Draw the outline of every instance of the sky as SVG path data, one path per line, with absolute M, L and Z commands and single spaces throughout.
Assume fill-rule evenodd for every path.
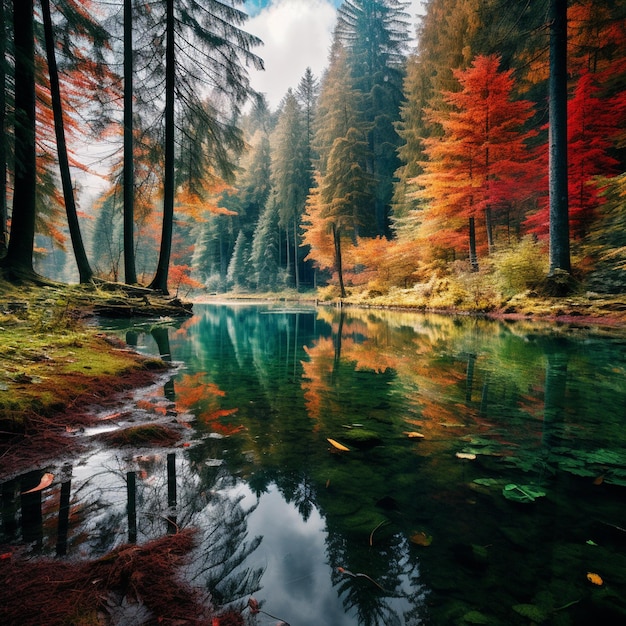
M 320 78 L 327 64 L 333 31 L 336 19 L 336 7 L 341 4 L 341 0 L 246 0 L 244 10 L 251 16 L 244 26 L 244 30 L 260 38 L 265 44 L 253 50 L 265 61 L 265 72 L 249 71 L 253 88 L 267 96 L 271 108 L 276 108 L 289 88 L 296 88 L 307 67 L 310 67 L 315 77 Z M 412 0 L 406 12 L 411 16 L 410 36 L 414 36 L 416 19 L 422 0 Z

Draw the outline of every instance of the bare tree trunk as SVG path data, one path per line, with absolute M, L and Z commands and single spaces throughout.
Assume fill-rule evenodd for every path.
M 343 278 L 341 243 L 341 233 L 334 223 L 332 229 L 335 253 L 335 264 L 338 276 L 340 291 L 340 297 L 345 299 L 346 295 Z
M 549 177 L 550 229 L 549 272 L 551 276 L 557 270 L 571 271 L 569 232 L 568 197 L 567 125 L 567 0 L 550 0 L 550 67 L 549 90 Z
M 134 229 L 134 151 L 133 128 L 133 65 L 132 12 L 132 0 L 124 0 L 124 140 L 123 189 L 124 274 L 126 284 L 137 284 L 137 278 L 135 260 Z
M 165 140 L 163 218 L 160 251 L 156 273 L 150 285 L 151 288 L 168 294 L 168 278 L 173 232 L 174 200 L 175 186 L 175 165 L 174 161 L 175 153 L 174 131 L 175 119 L 174 110 L 175 92 L 174 0 L 167 0 L 166 7 L 166 48 L 165 91 Z
M 55 48 L 49 0 L 41 0 L 42 13 L 44 25 L 46 52 L 50 82 L 50 86 L 59 166 L 61 178 L 68 225 L 76 263 L 78 268 L 81 283 L 87 283 L 92 280 L 93 274 L 85 250 L 80 230 L 70 170 L 64 127 L 63 115 L 58 70 L 55 55 Z
M 13 0 L 13 21 L 15 56 L 15 107 L 14 149 L 15 159 L 14 190 L 10 238 L 6 256 L 3 264 L 14 274 L 34 274 L 33 257 L 36 209 L 35 98 L 34 35 L 33 0 Z
M 476 244 L 475 227 L 475 218 L 470 216 L 469 221 L 469 258 L 472 272 L 477 272 L 479 268 L 477 260 Z
M 6 251 L 7 243 L 7 221 L 8 217 L 7 208 L 7 136 L 5 131 L 6 121 L 6 64 L 5 60 L 6 48 L 6 35 L 5 31 L 6 25 L 4 2 L 0 2 L 0 256 Z
M 299 264 L 297 228 L 297 221 L 294 216 L 293 231 L 294 257 L 294 274 L 296 292 L 300 290 Z

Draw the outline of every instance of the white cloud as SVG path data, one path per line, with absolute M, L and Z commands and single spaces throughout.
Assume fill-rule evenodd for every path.
M 335 8 L 330 0 L 273 0 L 270 5 L 246 23 L 246 30 L 262 39 L 265 45 L 256 49 L 256 53 L 263 58 L 266 68 L 264 72 L 251 71 L 252 86 L 258 91 L 265 93 L 272 108 L 276 107 L 289 88 L 296 88 L 308 66 L 316 77 L 320 78 L 328 62 L 328 58 L 336 16 Z
M 333 31 L 336 21 L 336 3 L 331 0 L 269 0 L 269 2 L 253 2 L 254 11 L 258 11 L 255 16 L 250 18 L 245 27 L 246 31 L 257 36 L 264 41 L 264 45 L 254 50 L 265 62 L 265 72 L 251 71 L 252 86 L 258 91 L 265 94 L 272 108 L 276 108 L 289 88 L 296 88 L 307 67 L 310 67 L 314 75 L 320 79 L 327 65 Z M 410 27 L 409 34 L 412 39 L 415 35 L 416 16 L 423 12 L 423 0 L 412 0 L 406 10 L 410 17 Z

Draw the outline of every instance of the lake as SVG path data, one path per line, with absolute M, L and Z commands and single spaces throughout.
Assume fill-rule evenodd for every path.
M 176 421 L 186 425 L 187 443 L 172 449 L 109 449 L 98 446 L 69 462 L 23 476 L 3 484 L 2 541 L 27 543 L 32 556 L 95 557 L 126 541 L 143 542 L 191 525 L 200 529 L 201 541 L 184 575 L 210 592 L 216 604 L 244 606 L 252 596 L 262 604 L 253 624 L 276 624 L 280 619 L 294 626 L 498 624 L 626 624 L 626 334 L 607 329 L 389 311 L 282 304 L 220 303 L 195 305 L 193 318 L 180 322 L 103 323 L 105 330 L 119 335 L 141 352 L 163 356 L 177 365 L 172 376 L 140 394 L 114 415 L 105 415 L 93 433 L 147 420 Z M 44 471 L 55 475 L 54 483 L 33 500 L 15 495 L 38 483 Z

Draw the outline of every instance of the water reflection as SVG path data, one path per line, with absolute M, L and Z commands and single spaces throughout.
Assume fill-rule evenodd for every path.
M 134 409 L 186 423 L 193 433 L 193 445 L 185 450 L 133 452 L 125 457 L 101 450 L 77 463 L 60 487 L 58 553 L 100 554 L 123 540 L 139 541 L 195 525 L 203 531 L 201 547 L 188 572 L 190 579 L 206 587 L 218 602 L 232 603 L 254 593 L 268 612 L 299 626 L 480 623 L 505 624 L 534 622 L 585 624 L 592 618 L 605 624 L 622 623 L 626 607 L 618 590 L 624 583 L 626 534 L 623 530 L 623 489 L 626 485 L 626 405 L 624 336 L 601 331 L 383 311 L 281 308 L 256 305 L 198 305 L 195 316 L 181 325 L 148 324 L 116 330 L 140 348 L 182 364 L 179 372 L 151 397 L 141 397 Z M 21 510 L 30 525 L 18 530 L 13 512 L 15 489 L 3 485 L 4 534 L 46 550 L 46 505 L 51 495 Z M 600 573 L 605 582 L 600 588 L 586 580 L 588 571 Z M 338 451 L 327 439 L 339 442 L 350 451 Z

